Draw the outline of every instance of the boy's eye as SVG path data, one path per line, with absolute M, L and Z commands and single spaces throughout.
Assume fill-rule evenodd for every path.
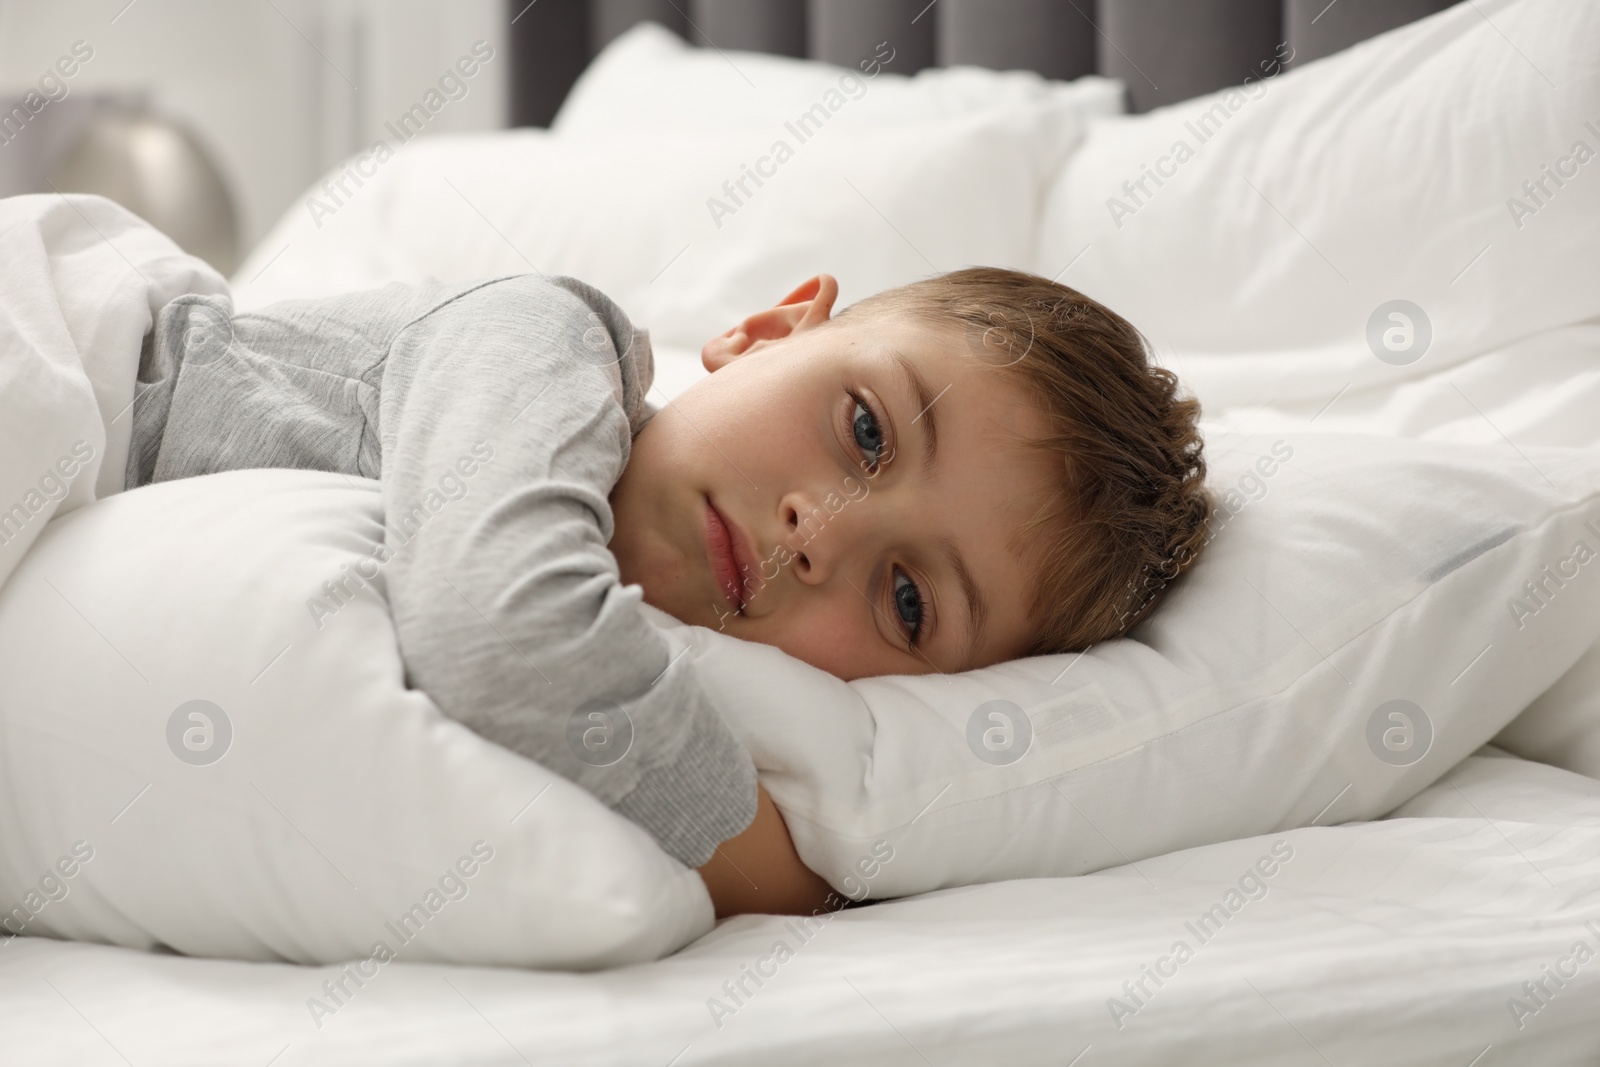
M 871 469 L 875 469 L 881 459 L 884 446 L 882 429 L 874 412 L 866 405 L 862 399 L 851 394 L 855 401 L 852 418 L 852 434 L 856 444 L 867 458 Z
M 893 572 L 893 595 L 895 603 L 895 610 L 906 630 L 910 645 L 915 647 L 922 630 L 923 598 L 914 580 L 897 568 Z

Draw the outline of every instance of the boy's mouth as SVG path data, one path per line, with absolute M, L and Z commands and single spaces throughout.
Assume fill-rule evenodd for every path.
M 742 614 L 746 603 L 743 594 L 743 586 L 740 576 L 748 567 L 746 544 L 740 532 L 727 521 L 707 497 L 706 508 L 705 534 L 707 553 L 713 576 L 724 599 L 737 613 Z

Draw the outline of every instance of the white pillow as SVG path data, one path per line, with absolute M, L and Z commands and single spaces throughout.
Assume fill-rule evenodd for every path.
M 1039 199 L 1055 165 L 1035 143 L 1042 127 L 1075 141 L 1081 127 L 1045 109 L 1035 108 L 873 131 L 825 128 L 802 144 L 784 130 L 644 132 L 622 136 L 556 137 L 538 130 L 418 139 L 386 163 L 352 164 L 373 174 L 358 188 L 346 178 L 347 198 L 314 186 L 306 203 L 296 203 L 236 274 L 236 304 L 246 310 L 286 297 L 311 296 L 433 276 L 450 283 L 515 271 L 574 275 L 608 293 L 658 342 L 694 349 L 756 310 L 767 309 L 812 273 L 829 272 L 839 277 L 842 304 L 933 273 L 978 263 L 1023 268 L 1033 261 Z M 745 174 L 744 166 L 771 172 L 760 187 L 746 177 L 743 192 L 723 188 Z M 781 164 L 771 152 L 781 136 L 792 151 Z
M 969 66 L 924 69 L 911 76 L 897 73 L 894 42 L 881 42 L 848 66 L 753 52 L 695 47 L 654 22 L 641 22 L 614 39 L 591 62 L 569 92 L 549 128 L 559 134 L 633 133 L 640 129 L 724 129 L 750 127 L 774 131 L 818 103 L 834 103 L 829 90 L 844 96 L 834 113 L 842 123 L 880 127 L 942 119 L 1046 103 L 1083 116 L 1117 114 L 1123 110 L 1123 83 L 1093 75 L 1070 82 L 1049 81 L 1028 70 L 1000 72 Z
M 646 961 L 673 951 L 712 928 L 712 907 L 700 878 L 658 849 L 650 836 L 570 783 L 444 717 L 424 695 L 407 687 L 374 550 L 383 537 L 378 482 L 307 471 L 252 470 L 165 483 L 106 498 L 50 523 L 0 592 L 0 675 L 6 687 L 0 741 L 0 922 L 7 930 L 203 955 L 326 964 L 350 959 L 358 977 L 372 978 L 390 953 L 402 960 L 581 969 Z M 334 614 L 313 618 L 311 598 L 327 603 L 332 582 L 345 586 Z M 324 998 L 319 982 L 307 979 L 306 996 Z
M 1523 337 L 1600 315 L 1600 287 L 1594 284 L 1594 253 L 1600 234 L 1600 5 L 1559 0 L 1473 0 L 1289 72 L 1141 115 L 1099 121 L 1059 176 L 1045 206 L 1037 271 L 1075 286 L 1121 312 L 1157 343 L 1212 413 L 1237 403 L 1327 403 L 1347 388 L 1357 391 L 1428 374 Z M 1410 350 L 1378 359 L 1393 300 L 1419 306 L 1428 321 L 1431 344 L 1414 312 Z M 1524 183 L 1544 179 L 1549 194 L 1530 200 Z M 1568 172 L 1560 188 L 1544 176 L 1545 165 Z M 1580 166 L 1572 153 L 1580 141 L 1589 155 Z M 1196 153 L 1179 163 L 1181 141 Z
M 739 729 L 807 864 L 845 893 L 887 897 L 1007 878 L 1075 875 L 1179 849 L 1296 826 L 1375 818 L 1410 798 L 1498 732 L 1600 638 L 1600 453 L 1577 449 L 1461 446 L 1351 434 L 1295 434 L 1234 439 L 1209 459 L 1221 506 L 1206 553 L 1160 609 L 1129 636 L 1077 654 L 1026 659 L 963 674 L 840 681 L 769 648 L 690 627 L 699 671 Z M 1541 604 L 1523 589 L 1548 566 L 1576 576 Z
M 1600 642 L 1585 652 L 1573 668 L 1558 680 L 1495 738 L 1495 744 L 1526 759 L 1538 760 L 1600 780 Z

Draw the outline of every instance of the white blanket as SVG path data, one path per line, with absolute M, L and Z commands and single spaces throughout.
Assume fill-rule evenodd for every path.
M 181 293 L 226 294 L 227 285 L 218 273 L 132 214 L 102 197 L 47 195 L 0 199 L 0 378 L 0 585 L 51 518 L 121 490 L 132 424 L 129 416 L 141 342 L 159 308 Z

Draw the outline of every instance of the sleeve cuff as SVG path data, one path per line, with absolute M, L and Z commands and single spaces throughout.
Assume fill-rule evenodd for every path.
M 703 705 L 675 759 L 645 770 L 632 790 L 612 805 L 613 810 L 641 826 L 655 838 L 661 848 L 688 867 L 697 868 L 709 861 L 720 843 L 739 834 L 753 822 L 757 811 L 758 785 L 753 759 L 711 706 Z

